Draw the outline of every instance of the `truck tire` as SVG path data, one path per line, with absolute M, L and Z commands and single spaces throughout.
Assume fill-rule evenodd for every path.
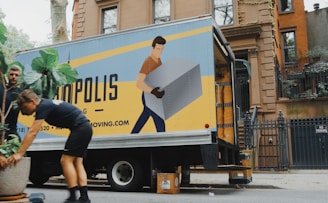
M 41 166 L 34 164 L 32 164 L 29 179 L 33 184 L 37 186 L 41 186 L 49 180 L 49 175 L 46 175 L 42 170 Z
M 44 163 L 40 160 L 32 157 L 30 172 L 29 179 L 33 184 L 37 186 L 41 186 L 48 181 L 50 176 L 44 173 L 42 165 Z
M 38 175 L 30 175 L 29 180 L 36 186 L 41 186 L 49 180 L 49 176 L 48 175 L 40 174 Z
M 130 158 L 119 158 L 110 162 L 107 167 L 107 176 L 108 182 L 113 190 L 116 191 L 137 191 L 141 189 L 142 189 L 143 183 L 143 172 L 142 167 L 138 160 L 137 160 Z

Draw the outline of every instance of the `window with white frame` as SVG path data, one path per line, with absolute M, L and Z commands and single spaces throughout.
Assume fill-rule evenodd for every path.
M 170 5 L 170 0 L 153 0 L 153 22 L 156 24 L 170 21 L 170 10 L 171 12 Z
M 222 25 L 232 25 L 234 22 L 233 4 L 233 0 L 214 0 L 214 15 L 216 23 L 221 26 Z
M 111 33 L 117 31 L 117 8 L 115 5 L 114 7 L 110 7 L 108 8 L 102 9 L 102 33 Z
M 284 64 L 286 65 L 290 64 L 294 64 L 297 62 L 296 45 L 295 35 L 295 31 L 290 31 L 286 32 L 282 32 L 282 44 L 283 48 Z
M 292 1 L 294 0 L 280 0 L 280 12 L 288 12 L 293 10 L 293 6 Z

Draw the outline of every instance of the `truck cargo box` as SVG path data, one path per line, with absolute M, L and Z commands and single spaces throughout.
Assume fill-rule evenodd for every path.
M 154 185 L 154 171 L 168 172 L 176 166 L 204 165 L 206 169 L 216 169 L 219 164 L 238 164 L 239 149 L 236 140 L 236 130 L 234 92 L 234 56 L 219 28 L 214 22 L 211 16 L 203 16 L 112 33 L 51 45 L 59 53 L 59 63 L 68 63 L 78 71 L 78 78 L 75 83 L 58 88 L 58 94 L 55 99 L 67 101 L 80 108 L 90 121 L 93 128 L 93 137 L 88 148 L 88 156 L 85 163 L 89 177 L 99 171 L 106 170 L 109 183 L 117 191 L 129 191 L 144 185 Z M 28 155 L 32 157 L 31 181 L 36 184 L 43 184 L 50 176 L 60 174 L 59 159 L 69 130 L 55 127 L 44 123 L 36 139 L 28 150 Z M 146 74 L 141 69 L 145 60 L 154 51 L 152 45 L 154 39 L 159 36 L 167 40 L 160 55 L 161 64 Z M 31 71 L 32 60 L 40 55 L 39 51 L 47 46 L 18 53 L 16 59 L 25 66 L 25 71 Z M 19 115 L 18 131 L 23 137 L 34 118 Z M 144 89 L 139 84 L 139 79 L 145 77 L 145 83 L 152 91 Z M 156 88 L 159 94 L 153 94 Z M 122 178 L 126 174 L 134 175 Z M 122 168 L 128 172 L 122 173 Z

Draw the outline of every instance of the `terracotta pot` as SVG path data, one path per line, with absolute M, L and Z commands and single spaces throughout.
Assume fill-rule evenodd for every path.
M 18 195 L 23 193 L 27 185 L 27 183 L 29 179 L 30 168 L 31 158 L 29 157 L 23 157 L 23 159 L 18 162 L 15 166 L 9 167 L 4 170 L 0 170 L 0 196 L 9 196 Z

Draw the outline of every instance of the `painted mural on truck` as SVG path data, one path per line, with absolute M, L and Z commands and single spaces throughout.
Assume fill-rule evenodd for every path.
M 215 95 L 212 29 L 211 21 L 206 20 L 185 24 L 177 24 L 158 27 L 154 26 L 136 31 L 134 30 L 89 38 L 51 46 L 58 51 L 60 62 L 69 62 L 71 66 L 79 72 L 79 78 L 74 84 L 59 88 L 59 93 L 55 99 L 67 101 L 80 108 L 90 120 L 94 130 L 94 136 L 102 136 L 127 134 L 200 130 L 205 129 L 205 126 L 216 130 L 215 107 Z M 16 59 L 24 65 L 26 70 L 30 69 L 31 60 L 39 55 L 39 50 L 33 50 L 17 55 Z M 67 132 L 63 129 L 59 129 L 49 125 L 44 125 L 38 137 L 64 136 Z M 33 119 L 20 115 L 18 130 L 21 134 L 26 133 L 27 127 Z M 147 70 L 147 59 L 151 59 L 153 54 L 158 56 L 151 70 Z M 163 40 L 158 43 L 153 44 L 156 39 Z

